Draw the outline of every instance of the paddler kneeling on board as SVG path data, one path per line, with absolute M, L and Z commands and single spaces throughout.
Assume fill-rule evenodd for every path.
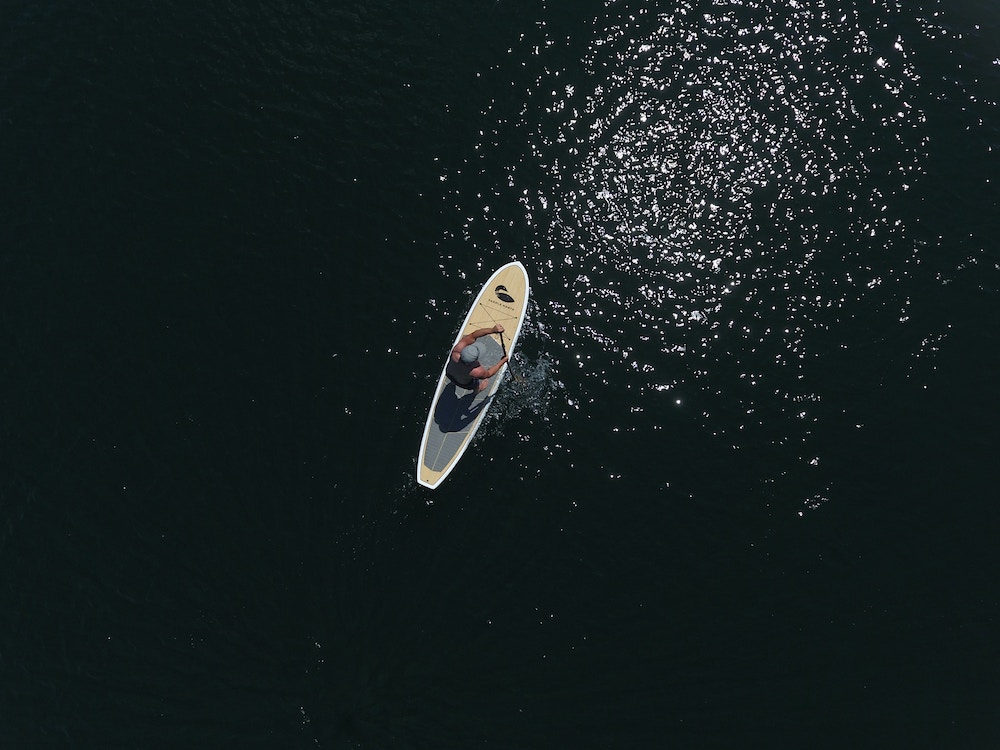
M 450 381 L 460 388 L 478 393 L 488 387 L 490 380 L 508 360 L 504 355 L 496 364 L 488 369 L 478 362 L 483 350 L 476 340 L 487 335 L 501 333 L 505 330 L 502 325 L 497 324 L 490 328 L 482 328 L 464 336 L 453 347 L 446 370 L 446 375 Z

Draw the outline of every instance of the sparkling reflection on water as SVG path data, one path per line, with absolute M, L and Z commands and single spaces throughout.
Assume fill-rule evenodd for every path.
M 481 157 L 483 179 L 504 177 L 491 202 L 516 201 L 532 237 L 527 259 L 543 311 L 524 345 L 534 336 L 567 388 L 567 413 L 614 390 L 629 394 L 610 415 L 618 430 L 655 430 L 663 419 L 650 413 L 656 402 L 684 406 L 693 395 L 702 429 L 738 449 L 761 437 L 757 431 L 767 422 L 767 440 L 775 445 L 799 445 L 786 459 L 807 467 L 821 460 L 807 444 L 826 402 L 852 399 L 831 371 L 856 365 L 891 337 L 913 358 L 933 350 L 948 328 L 939 323 L 919 332 L 907 327 L 913 301 L 934 274 L 921 269 L 928 243 L 919 231 L 914 189 L 925 184 L 929 138 L 925 105 L 938 95 L 926 88 L 912 48 L 944 34 L 935 14 L 907 18 L 890 8 L 860 8 L 849 2 L 795 2 L 779 7 L 755 0 L 747 3 L 681 2 L 670 10 L 651 2 L 610 2 L 593 22 L 582 58 L 551 51 L 579 49 L 539 21 L 537 34 L 511 53 L 537 57 L 538 76 L 529 82 L 516 123 L 500 117 L 475 148 L 480 154 L 522 152 L 499 167 Z M 462 232 L 474 243 L 502 245 L 503 225 L 515 226 L 520 218 L 493 209 L 480 186 L 474 197 L 458 187 L 453 194 L 468 217 Z M 860 430 L 863 420 L 855 414 L 841 418 Z M 831 414 L 849 411 L 839 403 L 825 409 Z

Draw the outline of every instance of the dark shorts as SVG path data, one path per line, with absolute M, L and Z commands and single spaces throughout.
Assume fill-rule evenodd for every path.
M 472 378 L 468 384 L 462 384 L 450 374 L 446 374 L 447 377 L 453 384 L 462 389 L 475 391 L 479 388 L 480 379 L 476 378 Z

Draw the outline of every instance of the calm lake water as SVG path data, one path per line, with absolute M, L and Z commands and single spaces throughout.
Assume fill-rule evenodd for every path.
M 1000 513 L 997 502 L 1000 168 L 1000 10 L 987 2 L 771 2 L 539 1 L 119 3 L 13 1 L 0 10 L 1 333 L 0 596 L 0 745 L 12 748 L 702 748 L 860 747 L 996 748 L 1000 742 Z M 472 448 L 438 491 L 416 486 L 416 453 L 437 375 L 472 296 L 497 266 L 517 258 L 532 275 L 532 308 L 514 362 L 524 382 L 506 382 Z

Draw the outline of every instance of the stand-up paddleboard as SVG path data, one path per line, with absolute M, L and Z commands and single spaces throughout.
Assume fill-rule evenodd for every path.
M 446 372 L 451 350 L 463 336 L 483 328 L 490 328 L 499 323 L 505 328 L 502 337 L 498 334 L 483 336 L 477 342 L 483 352 L 478 360 L 487 370 L 502 359 L 505 344 L 508 357 L 512 355 L 526 312 L 529 293 L 528 275 L 521 263 L 515 261 L 507 264 L 495 272 L 476 297 L 452 346 L 448 351 L 432 402 L 422 439 L 418 457 L 417 478 L 420 484 L 433 489 L 443 481 L 456 465 L 470 443 L 483 418 L 506 371 L 506 364 L 491 378 L 487 388 L 478 393 L 458 387 L 446 377 Z

